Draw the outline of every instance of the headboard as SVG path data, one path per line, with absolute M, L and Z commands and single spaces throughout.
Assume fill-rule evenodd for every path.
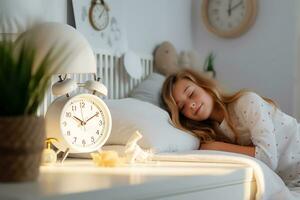
M 139 79 L 132 79 L 127 73 L 123 65 L 123 58 L 119 57 L 108 51 L 96 51 L 95 54 L 97 65 L 97 77 L 101 77 L 101 82 L 107 87 L 108 91 L 108 96 L 102 99 L 115 99 L 126 98 L 133 88 L 135 87 L 149 75 L 153 72 L 153 60 L 152 55 L 143 55 L 139 54 L 141 61 L 143 69 L 143 76 Z M 45 115 L 47 110 L 48 105 L 53 101 L 56 97 L 52 95 L 51 86 L 47 92 L 43 102 L 39 108 L 37 113 L 40 117 L 40 115 Z M 70 75 L 71 78 L 75 80 L 79 83 L 83 83 L 87 80 L 92 80 L 92 74 L 76 74 L 74 75 Z M 53 76 L 51 85 L 57 81 L 59 77 Z M 83 91 L 84 89 L 80 87 L 79 91 Z

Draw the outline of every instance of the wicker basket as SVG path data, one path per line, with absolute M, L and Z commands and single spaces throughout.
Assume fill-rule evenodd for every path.
M 14 117 L 0 117 L 0 182 L 13 182 L 32 181 L 36 180 L 39 174 L 39 169 L 41 158 L 42 151 L 44 147 L 45 131 L 44 118 L 35 116 L 18 116 Z

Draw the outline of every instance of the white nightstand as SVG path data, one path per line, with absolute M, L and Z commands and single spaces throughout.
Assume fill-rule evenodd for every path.
M 146 164 L 137 164 L 130 166 L 115 168 L 101 168 L 94 165 L 91 160 L 79 159 L 69 159 L 63 164 L 50 167 L 42 166 L 40 176 L 37 182 L 25 183 L 0 184 L 0 199 L 3 200 L 31 199 L 63 200 L 116 199 L 128 200 L 141 199 L 157 199 L 161 200 L 178 199 L 186 199 L 190 200 L 195 199 L 222 199 L 229 194 L 231 199 L 253 199 L 256 191 L 252 168 L 243 165 L 235 164 L 205 163 L 163 162 L 153 162 Z

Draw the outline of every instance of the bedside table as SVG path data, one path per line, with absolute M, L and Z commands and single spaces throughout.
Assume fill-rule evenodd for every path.
M 231 199 L 250 199 L 254 198 L 256 187 L 256 183 L 253 177 L 253 169 L 247 166 L 238 164 L 234 164 L 178 162 L 152 162 L 145 164 L 136 164 L 129 166 L 110 168 L 104 168 L 95 166 L 91 160 L 85 159 L 67 159 L 63 165 L 57 164 L 54 166 L 41 166 L 40 171 L 40 176 L 36 182 L 0 184 L 0 200 L 34 199 L 61 200 L 118 199 L 126 200 L 141 199 L 157 199 L 161 200 L 178 199 L 186 199 L 190 200 L 195 199 L 223 199 L 225 195 L 230 195 Z

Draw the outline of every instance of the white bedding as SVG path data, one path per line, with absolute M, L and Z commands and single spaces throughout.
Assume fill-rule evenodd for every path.
M 280 177 L 267 166 L 262 162 L 257 159 L 247 156 L 240 154 L 217 151 L 199 150 L 195 150 L 193 151 L 180 152 L 172 153 L 162 153 L 154 155 L 152 159 L 159 161 L 172 161 L 195 162 L 202 162 L 225 163 L 232 163 L 245 164 L 251 166 L 254 170 L 254 175 L 256 180 L 257 186 L 256 200 L 293 200 L 300 199 L 300 188 L 288 188 L 284 183 Z

